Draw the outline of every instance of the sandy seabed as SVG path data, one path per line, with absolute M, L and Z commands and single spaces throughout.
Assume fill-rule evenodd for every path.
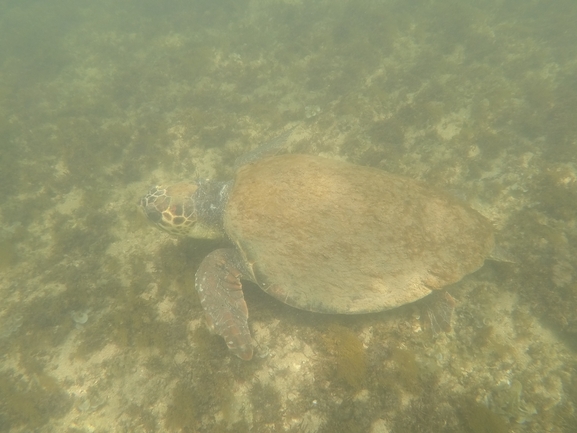
M 146 2 L 103 2 L 90 6 L 57 0 L 0 4 L 0 432 L 170 432 L 572 432 L 577 422 L 577 279 L 577 121 L 577 5 L 570 1 L 540 2 L 334 1 Z M 221 339 L 208 334 L 194 289 L 194 272 L 204 256 L 223 242 L 173 238 L 151 227 L 137 210 L 137 199 L 156 183 L 201 177 L 223 179 L 232 177 L 235 159 L 296 124 L 289 151 L 345 160 L 415 178 L 454 194 L 494 222 L 497 242 L 496 259 L 447 289 L 455 302 L 454 309 L 442 308 L 435 297 L 383 313 L 360 316 L 319 316 L 287 307 L 248 283 L 245 288 L 251 329 L 259 347 L 255 359 L 246 363 L 230 355 Z

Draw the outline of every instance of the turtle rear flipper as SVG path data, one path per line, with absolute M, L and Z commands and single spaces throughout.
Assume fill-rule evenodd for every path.
M 248 312 L 240 280 L 242 273 L 239 269 L 240 258 L 238 252 L 233 249 L 218 249 L 209 254 L 202 262 L 196 274 L 196 279 L 195 283 L 210 331 L 223 337 L 228 347 L 235 355 L 244 360 L 251 360 L 253 353 L 252 341 L 248 325 Z

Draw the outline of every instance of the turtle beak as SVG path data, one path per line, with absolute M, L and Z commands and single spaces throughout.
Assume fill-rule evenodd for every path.
M 139 200 L 139 207 L 143 213 L 146 217 L 148 219 L 157 225 L 162 219 L 162 214 L 160 210 L 159 211 L 159 206 L 163 206 L 165 207 L 168 205 L 165 201 L 167 198 L 165 194 L 165 190 L 158 186 L 155 186 L 150 189 L 148 193 Z

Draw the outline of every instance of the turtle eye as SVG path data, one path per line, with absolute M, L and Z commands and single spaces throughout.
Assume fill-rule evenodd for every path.
M 162 213 L 158 209 L 156 205 L 156 198 L 150 196 L 150 194 L 148 194 L 141 198 L 139 203 L 139 207 L 146 217 L 146 218 L 155 223 L 158 224 L 162 218 Z
M 144 209 L 145 214 L 148 219 L 152 222 L 156 224 L 161 223 L 159 222 L 163 219 L 162 213 L 158 212 L 159 211 L 154 208 L 149 207 Z

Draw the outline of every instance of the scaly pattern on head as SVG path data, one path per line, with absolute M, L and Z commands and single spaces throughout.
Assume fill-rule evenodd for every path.
M 191 235 L 197 220 L 193 196 L 198 188 L 197 184 L 183 183 L 179 183 L 168 187 L 158 186 L 153 187 L 140 201 L 140 206 L 147 218 L 163 230 L 169 233 L 180 236 Z
M 164 231 L 174 235 L 206 239 L 216 239 L 224 236 L 224 230 L 222 224 L 222 215 L 230 187 L 231 182 L 217 182 L 206 180 L 199 180 L 193 183 L 182 182 L 169 186 L 154 186 L 140 201 L 140 206 L 147 218 Z

